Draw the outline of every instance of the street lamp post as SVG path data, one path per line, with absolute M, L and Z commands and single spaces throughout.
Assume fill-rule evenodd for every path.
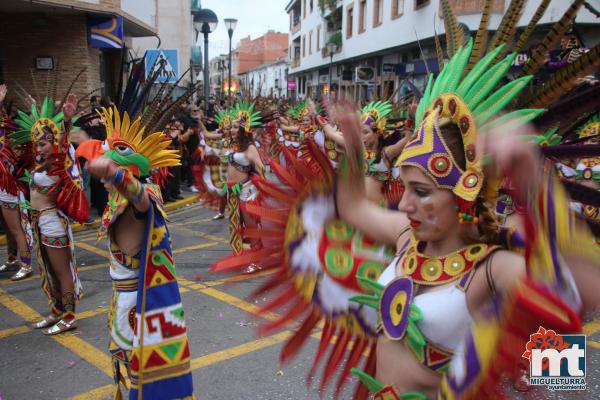
M 225 55 L 220 55 L 219 62 L 219 68 L 221 72 L 221 87 L 220 92 L 221 90 L 221 96 L 224 96 L 224 92 L 225 84 L 224 86 L 225 78 L 224 78 L 226 66 L 225 65 L 225 58 L 224 60 Z
M 204 78 L 205 116 L 208 114 L 209 92 L 209 73 L 208 50 L 208 35 L 216 29 L 218 24 L 218 19 L 215 13 L 209 9 L 201 9 L 200 11 L 194 14 L 194 27 L 196 31 L 203 33 L 204 37 Z
M 229 40 L 229 46 L 228 69 L 228 89 L 229 103 L 231 106 L 231 73 L 232 53 L 231 49 L 232 45 L 232 38 L 233 32 L 237 24 L 237 19 L 231 18 L 225 18 L 224 22 L 228 32 Z
M 327 47 L 330 58 L 329 70 L 328 89 L 329 98 L 331 99 L 332 87 L 332 63 L 333 55 L 337 48 L 336 44 L 330 42 L 330 43 L 327 44 Z

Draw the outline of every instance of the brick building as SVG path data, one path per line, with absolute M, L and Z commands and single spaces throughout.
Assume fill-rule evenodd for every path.
M 254 40 L 249 36 L 242 38 L 233 53 L 232 59 L 232 72 L 236 75 L 247 73 L 251 69 L 255 68 L 261 65 L 268 64 L 280 59 L 287 57 L 288 39 L 288 34 L 277 32 L 271 30 Z
M 47 93 L 62 97 L 76 75 L 85 67 L 83 72 L 73 88 L 73 92 L 80 97 L 88 96 L 93 90 L 98 89 L 95 93 L 115 98 L 122 70 L 126 72 L 128 49 L 132 37 L 156 35 L 156 0 L 41 0 L 34 2 L 27 0 L 1 0 L 0 5 L 0 82 L 9 85 L 9 100 L 11 93 L 18 106 L 24 105 L 15 96 L 20 86 L 34 97 L 41 98 Z M 97 48 L 90 38 L 90 26 L 97 20 L 118 21 L 118 27 L 122 27 L 122 37 L 106 35 L 124 48 Z
M 249 72 L 260 66 L 268 65 L 288 57 L 288 33 L 282 33 L 269 30 L 267 33 L 253 40 L 250 36 L 241 39 L 232 54 L 232 74 L 239 77 L 239 81 L 241 90 L 248 93 L 251 92 L 250 87 Z

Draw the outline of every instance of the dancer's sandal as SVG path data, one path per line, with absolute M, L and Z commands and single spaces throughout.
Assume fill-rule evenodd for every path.
M 3 272 L 11 270 L 18 267 L 19 265 L 19 260 L 15 260 L 17 259 L 13 260 L 7 260 L 4 264 L 0 266 L 0 272 Z
M 32 275 L 33 274 L 33 270 L 32 266 L 21 266 L 21 267 L 10 279 L 13 281 L 17 281 L 22 280 Z
M 46 335 L 55 335 L 72 330 L 77 328 L 76 320 L 70 320 L 60 319 L 57 323 L 50 327 L 41 331 Z
M 39 321 L 35 323 L 31 324 L 31 328 L 35 329 L 39 329 L 46 328 L 55 324 L 62 319 L 60 315 L 50 315 Z

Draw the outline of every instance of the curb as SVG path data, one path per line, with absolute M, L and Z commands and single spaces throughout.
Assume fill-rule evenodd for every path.
M 190 196 L 183 199 L 168 203 L 164 207 L 165 211 L 169 212 L 196 202 L 200 200 L 200 194 L 195 194 Z M 71 225 L 72 233 L 90 230 L 99 227 L 100 222 L 100 218 L 96 218 L 93 223 L 85 224 L 75 223 Z M 6 244 L 6 237 L 3 233 L 0 237 L 0 245 Z

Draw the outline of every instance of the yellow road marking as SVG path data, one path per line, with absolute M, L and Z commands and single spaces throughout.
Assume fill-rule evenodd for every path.
M 212 364 L 233 358 L 280 343 L 290 337 L 292 333 L 291 331 L 284 331 L 277 334 L 256 340 L 220 351 L 196 358 L 191 361 L 191 365 L 192 369 L 202 368 Z
M 250 313 L 272 321 L 279 319 L 279 315 L 271 312 L 267 313 L 260 313 L 260 308 L 257 306 L 224 292 L 218 290 L 213 288 L 205 288 L 198 291 L 198 292 L 209 296 L 226 303 L 234 306 Z
M 33 280 L 39 280 L 40 278 L 37 274 L 29 277 L 22 280 L 16 281 L 11 281 L 10 279 L 6 279 L 0 280 L 0 286 L 12 285 Z M 100 264 L 96 264 L 88 266 L 78 266 L 77 268 L 78 272 L 83 272 L 97 269 L 102 268 L 108 268 L 108 263 L 102 263 Z
M 20 327 L 11 328 L 0 330 L 0 339 L 28 332 L 32 329 L 26 326 L 18 326 Z
M 75 245 L 80 248 L 93 253 L 99 255 L 108 259 L 109 257 L 109 253 L 107 250 L 103 250 L 95 246 L 82 242 L 76 242 Z
M 600 320 L 595 320 L 591 322 L 590 322 L 583 326 L 583 333 L 587 335 L 591 335 L 599 331 L 600 331 Z
M 178 254 L 186 252 L 193 250 L 196 250 L 215 246 L 219 244 L 218 242 L 209 242 L 207 243 L 202 243 L 194 245 L 187 246 L 185 247 L 179 248 L 173 251 L 173 254 Z
M 195 220 L 184 222 L 173 222 L 168 225 L 170 226 L 182 226 L 191 225 L 204 222 L 208 222 L 212 221 L 212 216 L 211 218 L 207 218 Z
M 222 243 L 229 244 L 229 240 L 225 238 L 219 236 L 213 235 L 198 231 L 195 231 L 180 225 L 176 226 L 174 226 L 172 230 L 176 230 L 180 231 L 185 232 L 192 235 L 210 240 L 215 241 Z
M 600 343 L 596 341 L 588 340 L 587 342 L 589 346 L 597 349 L 600 349 Z
M 26 333 L 33 330 L 27 326 L 20 326 L 18 327 L 5 329 L 0 331 L 0 339 L 20 334 Z M 110 309 L 107 307 L 101 307 L 94 310 L 90 310 L 78 313 L 76 315 L 77 320 L 81 320 L 97 316 L 98 315 L 107 313 Z
M 265 270 L 267 271 L 262 271 L 255 274 L 250 274 L 238 275 L 223 279 L 208 281 L 202 282 L 205 286 L 210 287 L 225 284 L 244 281 L 259 277 L 271 275 L 276 272 L 273 270 Z
M 292 332 L 288 331 L 284 331 L 274 335 L 249 342 L 220 351 L 215 352 L 210 354 L 192 359 L 191 364 L 191 369 L 194 370 L 198 369 L 243 355 L 275 345 L 284 341 L 291 336 Z M 73 397 L 69 400 L 102 400 L 111 396 L 114 392 L 114 385 L 106 385 L 90 391 Z
M 109 307 L 99 307 L 99 308 L 82 312 L 76 314 L 76 318 L 79 320 L 93 317 L 97 315 L 106 313 L 109 311 Z
M 49 338 L 64 346 L 68 350 L 74 353 L 96 367 L 107 375 L 112 377 L 112 366 L 110 357 L 105 353 L 99 350 L 79 337 L 67 333 L 61 335 L 49 336 Z M 27 322 L 34 322 L 42 318 L 39 313 L 15 297 L 0 288 L 0 303 L 11 311 L 19 316 Z

